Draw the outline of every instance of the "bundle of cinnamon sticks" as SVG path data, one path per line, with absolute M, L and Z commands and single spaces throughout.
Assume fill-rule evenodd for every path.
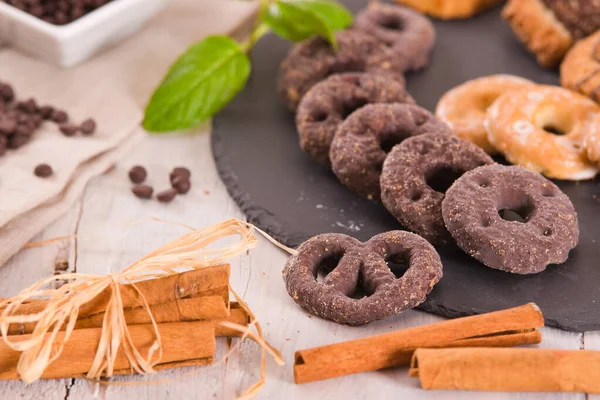
M 226 321 L 247 327 L 250 321 L 248 313 L 240 304 L 229 301 L 229 265 L 218 265 L 132 283 L 119 285 L 124 315 L 133 346 L 145 358 L 156 350 L 157 331 L 162 345 L 162 356 L 152 369 L 157 370 L 176 367 L 208 364 L 214 360 L 215 346 L 215 336 L 240 336 L 240 332 L 221 325 L 219 321 Z M 108 287 L 80 308 L 75 323 L 75 327 L 60 356 L 48 365 L 40 377 L 48 379 L 84 376 L 90 369 L 101 338 L 105 313 L 112 295 L 112 287 Z M 20 379 L 17 368 L 21 353 L 0 340 L 0 380 Z M 7 334 L 14 343 L 25 342 L 31 338 L 37 322 L 10 324 Z M 11 315 L 34 315 L 45 309 L 48 300 L 36 299 L 21 304 Z M 111 374 L 129 374 L 135 372 L 120 348 Z M 63 325 L 55 340 L 61 342 L 65 333 Z

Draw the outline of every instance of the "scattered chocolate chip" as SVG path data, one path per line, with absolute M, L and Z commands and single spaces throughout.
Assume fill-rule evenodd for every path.
M 134 183 L 139 183 L 143 182 L 146 178 L 147 176 L 147 172 L 145 168 L 141 166 L 137 165 L 133 167 L 132 167 L 129 172 L 129 176 L 130 180 Z
M 189 178 L 187 178 L 183 176 L 175 176 L 171 181 L 172 187 L 177 190 L 178 194 L 185 194 L 189 191 L 191 186 Z
M 15 120 L 6 118 L 7 119 L 4 119 L 0 120 L 0 133 L 6 134 L 10 134 L 14 133 L 15 129 L 17 128 L 17 124 Z
M 54 109 L 52 106 L 46 105 L 44 106 L 42 106 L 39 111 L 41 116 L 46 120 L 51 119 Z
M 90 135 L 94 133 L 96 129 L 96 122 L 92 119 L 88 119 L 81 123 L 80 128 L 79 128 L 82 133 L 86 135 Z
M 15 131 L 16 136 L 17 135 L 21 135 L 30 136 L 33 132 L 35 128 L 35 126 L 30 124 L 20 124 L 22 125 L 18 125 Z
M 4 155 L 6 153 L 7 145 L 7 141 L 6 137 L 0 135 L 0 156 Z
M 175 197 L 177 193 L 177 189 L 172 188 L 161 192 L 157 194 L 157 198 L 159 202 L 162 202 L 167 203 L 172 201 Z
M 138 184 L 138 185 L 133 186 L 132 191 L 136 197 L 143 199 L 147 199 L 151 198 L 153 192 L 153 188 L 151 186 L 142 184 Z
M 59 123 L 64 123 L 68 121 L 68 115 L 65 111 L 59 110 L 55 110 L 52 114 L 51 118 L 54 122 Z
M 171 175 L 170 173 L 171 179 L 176 176 L 182 176 L 188 179 L 191 177 L 191 173 L 189 169 L 184 167 L 175 167 L 171 173 Z
M 34 99 L 32 98 L 31 98 L 26 101 L 20 102 L 17 104 L 18 108 L 19 108 L 27 113 L 32 114 L 37 111 L 38 108 L 36 103 Z
M 53 171 L 50 165 L 46 164 L 40 164 L 36 166 L 34 170 L 34 174 L 39 177 L 44 178 L 51 176 L 53 173 Z
M 14 98 L 14 92 L 13 88 L 9 85 L 8 84 L 0 83 L 0 98 L 5 101 L 7 102 L 11 102 Z
M 69 136 L 74 136 L 77 132 L 79 128 L 73 124 L 65 123 L 60 125 L 59 124 L 59 128 L 62 133 L 66 136 L 71 137 Z

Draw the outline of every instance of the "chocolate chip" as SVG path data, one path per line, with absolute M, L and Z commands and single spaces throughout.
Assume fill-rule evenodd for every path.
M 7 134 L 13 134 L 17 127 L 17 123 L 14 119 L 10 119 L 7 118 L 0 120 L 0 133 Z
M 16 136 L 17 135 L 21 135 L 30 136 L 33 132 L 35 128 L 35 126 L 28 123 L 25 124 L 22 124 L 18 125 L 15 131 Z
M 139 183 L 143 182 L 146 178 L 147 176 L 147 172 L 145 168 L 141 166 L 137 165 L 133 167 L 132 167 L 129 172 L 129 176 L 130 180 L 134 183 Z
M 183 176 L 175 176 L 171 181 L 172 187 L 177 190 L 178 194 L 185 194 L 189 191 L 191 186 L 189 178 L 187 178 Z
M 80 126 L 80 130 L 83 134 L 88 135 L 92 134 L 95 132 L 96 128 L 96 122 L 92 119 L 86 119 Z
M 68 121 L 68 115 L 65 111 L 59 110 L 54 110 L 51 117 L 52 120 L 57 123 L 63 123 Z
M 177 193 L 177 189 L 172 188 L 161 192 L 157 194 L 157 197 L 158 201 L 166 203 L 171 202 L 175 197 Z
M 59 124 L 59 128 L 62 133 L 66 136 L 71 137 L 69 136 L 74 136 L 77 132 L 79 128 L 73 124 L 65 123 L 60 125 Z
M 14 134 L 9 138 L 8 147 L 11 149 L 17 149 L 21 147 L 27 143 L 29 141 L 30 137 L 29 135 L 20 135 Z
M 4 155 L 6 153 L 7 145 L 7 141 L 6 137 L 0 135 L 0 156 Z
M 153 192 L 153 188 L 151 186 L 142 184 L 138 184 L 138 185 L 133 186 L 132 191 L 136 197 L 143 199 L 147 199 L 151 198 Z
M 33 125 L 36 128 L 40 126 L 44 119 L 42 115 L 38 114 L 35 114 L 31 116 L 30 121 Z
M 29 9 L 29 13 L 34 16 L 39 18 L 43 16 L 44 12 L 44 8 L 40 5 L 34 5 Z
M 19 102 L 17 106 L 22 110 L 30 114 L 36 112 L 38 108 L 36 103 L 34 99 L 32 98 L 31 98 L 26 101 L 22 102 Z
M 175 167 L 171 172 L 169 175 L 170 181 L 172 185 L 173 186 L 174 186 L 174 182 L 177 177 L 180 177 L 184 179 L 189 181 L 190 180 L 191 174 L 190 170 L 184 167 Z
M 6 84 L 0 83 L 0 98 L 7 102 L 11 102 L 14 98 L 14 91 L 12 87 L 10 85 Z
M 187 178 L 188 179 L 191 177 L 191 173 L 189 169 L 185 167 L 175 167 L 171 173 L 171 175 L 176 176 L 182 176 Z
M 36 166 L 34 170 L 34 174 L 39 177 L 44 178 L 51 176 L 53 173 L 53 171 L 50 165 L 46 164 L 40 164 Z
M 46 120 L 51 119 L 54 109 L 52 106 L 46 105 L 44 106 L 42 106 L 39 111 L 41 116 Z

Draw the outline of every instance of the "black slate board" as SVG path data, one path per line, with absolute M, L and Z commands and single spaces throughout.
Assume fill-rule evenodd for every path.
M 279 64 L 287 52 L 290 44 L 270 34 L 258 43 L 252 53 L 253 73 L 246 89 L 215 118 L 212 145 L 218 170 L 229 192 L 251 222 L 289 246 L 296 246 L 311 236 L 327 232 L 341 232 L 365 241 L 377 233 L 401 228 L 382 206 L 363 199 L 344 188 L 328 169 L 315 164 L 299 149 L 293 116 L 281 103 L 275 92 L 275 79 Z M 581 235 L 579 246 L 573 251 L 565 264 L 548 268 L 545 272 L 530 276 L 518 276 L 486 268 L 456 247 L 439 250 L 444 264 L 444 277 L 420 308 L 449 317 L 461 316 L 507 308 L 534 301 L 543 309 L 548 325 L 575 331 L 600 330 L 600 219 L 600 179 L 592 182 L 557 182 L 572 200 L 579 215 Z M 450 88 L 469 79 L 490 74 L 505 73 L 519 75 L 541 83 L 558 84 L 557 72 L 542 69 L 518 42 L 496 8 L 471 20 L 446 22 L 436 21 L 437 41 L 431 64 L 426 70 L 407 75 L 408 89 L 420 105 L 433 110 L 440 96 Z M 354 11 L 364 7 L 365 1 L 351 0 L 345 2 Z

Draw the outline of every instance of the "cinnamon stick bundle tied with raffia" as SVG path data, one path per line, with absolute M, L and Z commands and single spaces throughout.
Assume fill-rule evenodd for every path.
M 541 343 L 541 333 L 537 329 L 544 325 L 543 315 L 535 304 L 530 303 L 525 305 L 511 309 L 435 323 L 355 340 L 296 352 L 294 366 L 295 383 L 304 383 L 390 367 L 409 364 L 413 353 L 417 348 L 460 347 L 503 347 Z
M 256 333 L 244 326 L 231 321 L 159 323 L 152 313 L 152 307 L 165 307 L 167 311 L 183 305 L 181 297 L 188 294 L 181 284 L 181 269 L 200 271 L 224 265 L 228 260 L 249 250 L 256 246 L 255 229 L 281 248 L 293 252 L 250 224 L 236 219 L 230 220 L 188 233 L 154 251 L 117 273 L 102 276 L 85 274 L 64 274 L 41 280 L 12 298 L 0 301 L 0 330 L 3 341 L 0 353 L 0 361 L 16 366 L 14 375 L 28 383 L 45 376 L 60 376 L 71 373 L 93 379 L 129 372 L 148 373 L 176 363 L 183 365 L 195 365 L 210 361 L 214 352 L 215 325 L 225 332 L 237 331 L 257 342 L 262 347 L 261 380 L 250 388 L 247 394 L 255 393 L 265 381 L 265 359 L 267 351 L 279 364 L 284 364 L 281 355 L 266 342 L 261 328 L 252 312 L 237 294 L 231 290 L 239 304 L 247 314 Z M 195 324 L 203 327 L 198 350 L 189 357 L 171 356 L 182 349 L 176 344 L 195 339 L 187 331 Z M 173 289 L 158 293 L 143 288 L 157 284 L 160 279 L 173 280 Z M 77 371 L 68 369 L 53 373 L 53 368 L 68 364 L 70 351 L 72 357 L 83 357 Z M 223 237 L 240 236 L 239 241 L 217 248 L 208 247 Z M 26 335 L 10 335 L 11 326 L 16 326 L 32 332 Z M 87 329 L 76 329 L 78 323 L 96 325 L 101 318 L 101 327 Z M 58 279 L 68 281 L 63 286 L 53 289 L 45 289 Z M 86 352 L 73 344 L 82 340 L 91 343 Z M 128 325 L 127 318 L 140 322 L 150 322 L 142 325 Z M 217 290 L 215 294 L 225 303 L 229 299 Z M 147 314 L 141 318 L 140 309 Z M 185 286 L 193 287 L 189 281 Z M 169 318 L 158 318 L 163 322 Z
M 482 348 L 463 348 L 459 349 L 418 349 L 414 354 L 411 364 L 410 375 L 419 378 L 423 389 L 456 389 L 461 390 L 539 392 L 573 392 L 600 393 L 600 352 L 587 350 L 516 349 Z

